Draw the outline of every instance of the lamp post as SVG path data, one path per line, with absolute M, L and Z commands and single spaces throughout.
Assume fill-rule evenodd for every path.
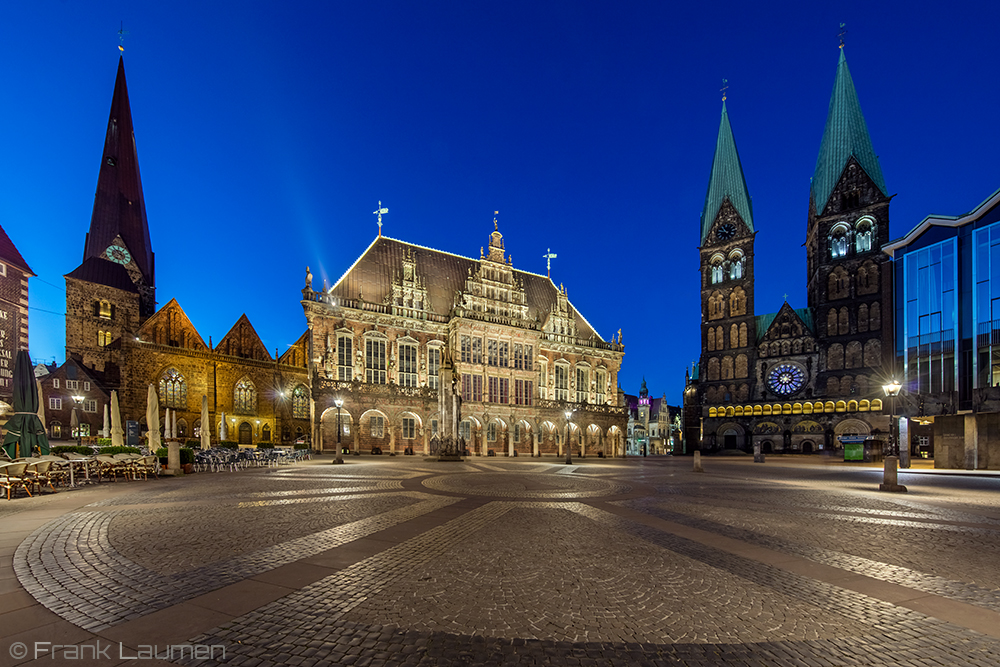
M 82 437 L 81 439 L 82 432 L 80 420 L 78 414 L 77 417 L 76 429 L 77 443 L 78 448 L 82 446 Z M 73 410 L 76 414 L 78 406 L 82 406 L 82 403 L 85 397 L 78 394 L 72 396 L 75 406 Z
M 566 418 L 566 457 L 565 464 L 570 465 L 572 464 L 570 444 L 570 420 L 574 410 L 566 409 L 564 413 Z
M 882 387 L 885 394 L 890 399 L 890 417 L 889 434 L 890 454 L 900 455 L 898 439 L 898 425 L 895 418 L 895 400 L 901 389 L 901 384 L 893 378 L 889 382 Z
M 334 401 L 337 408 L 337 454 L 335 462 L 337 464 L 343 464 L 344 462 L 342 454 L 341 437 L 342 428 L 341 427 L 341 408 L 343 404 L 343 398 L 337 397 Z

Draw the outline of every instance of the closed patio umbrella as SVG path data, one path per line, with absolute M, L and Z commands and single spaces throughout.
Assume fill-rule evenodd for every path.
M 149 450 L 154 453 L 161 447 L 159 427 L 159 412 L 158 397 L 153 384 L 148 384 L 146 420 L 148 426 Z
M 43 429 L 47 430 L 44 403 L 42 399 L 43 395 L 40 378 L 35 380 L 36 388 L 39 398 L 39 405 L 37 413 Z
M 103 427 L 101 433 L 102 438 L 110 438 L 109 413 L 109 408 L 108 404 L 104 404 L 104 412 Z
M 111 391 L 111 435 L 112 445 L 117 447 L 124 446 L 124 433 L 122 428 L 118 397 L 116 389 Z
M 226 421 L 226 417 L 224 412 L 221 413 L 220 429 L 219 433 L 220 441 L 228 440 L 228 429 Z
M 210 425 L 208 408 L 207 395 L 203 395 L 201 414 L 201 429 L 200 433 L 201 447 L 202 450 L 210 449 L 211 445 L 210 434 Z
M 2 446 L 12 458 L 31 456 L 35 454 L 45 455 L 49 453 L 49 446 L 44 427 L 38 416 L 39 406 L 39 396 L 30 357 L 27 351 L 22 350 L 18 352 L 15 362 L 13 382 L 13 413 L 6 425 L 7 430 Z

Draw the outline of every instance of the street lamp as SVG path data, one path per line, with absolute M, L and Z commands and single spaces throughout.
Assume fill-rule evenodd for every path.
M 78 414 L 77 413 L 77 406 L 81 406 L 85 397 L 82 395 L 73 395 L 72 398 L 76 407 L 73 408 L 73 416 L 76 417 L 77 444 L 78 448 L 82 446 L 82 431 Z
M 334 401 L 337 408 L 337 454 L 335 462 L 337 464 L 343 464 L 344 462 L 342 454 L 341 437 L 341 408 L 343 404 L 343 398 L 337 397 Z
M 890 453 L 899 456 L 899 452 L 898 433 L 895 432 L 898 426 L 895 422 L 895 400 L 901 389 L 901 384 L 893 378 L 888 383 L 882 386 L 884 392 L 890 401 L 890 414 L 889 437 Z
M 565 441 L 566 449 L 566 459 L 565 464 L 570 465 L 572 462 L 570 444 L 570 420 L 574 410 L 567 409 L 564 413 L 566 418 L 566 443 Z

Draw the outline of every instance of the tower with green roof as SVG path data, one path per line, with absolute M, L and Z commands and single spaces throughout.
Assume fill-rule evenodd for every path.
M 887 256 L 879 250 L 889 239 L 889 195 L 863 114 L 842 45 L 831 99 L 810 190 L 806 245 L 808 303 L 813 312 L 821 361 L 816 381 L 816 391 L 835 400 L 839 397 L 861 397 L 882 385 L 884 354 L 889 352 L 891 309 L 891 283 Z
M 745 401 L 753 394 L 753 381 L 750 374 L 755 343 L 753 266 L 755 233 L 752 205 L 724 99 L 721 118 L 705 201 L 700 223 L 700 255 L 702 314 L 702 341 L 700 386 L 706 402 Z

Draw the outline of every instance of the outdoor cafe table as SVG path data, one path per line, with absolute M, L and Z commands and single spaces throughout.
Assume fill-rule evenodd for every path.
M 87 458 L 78 458 L 74 459 L 68 459 L 70 474 L 70 487 L 76 487 L 74 475 L 74 464 L 80 463 L 83 464 L 87 482 L 90 483 L 89 470 L 89 465 L 87 465 L 91 459 Z

